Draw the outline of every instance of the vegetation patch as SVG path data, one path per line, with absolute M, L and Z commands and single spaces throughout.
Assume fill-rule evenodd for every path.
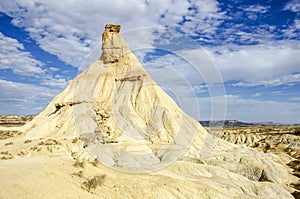
M 6 145 L 4 146 L 13 145 L 13 142 L 9 142 L 4 144 Z
M 101 176 L 96 176 L 92 178 L 87 180 L 88 181 L 83 182 L 82 187 L 88 191 L 90 192 L 94 189 L 95 189 L 99 186 L 100 186 L 104 183 L 105 177 L 105 175 L 99 175 Z
M 74 167 L 78 167 L 83 168 L 85 167 L 85 163 L 78 160 L 76 160 L 76 161 L 73 165 Z
M 30 140 L 25 140 L 24 142 L 25 144 L 28 143 L 33 142 Z
M 22 132 L 18 131 L 2 130 L 0 130 L 0 140 L 4 140 L 10 138 L 19 136 L 23 134 Z
M 83 171 L 78 171 L 80 172 L 75 172 L 72 174 L 81 178 L 83 177 Z

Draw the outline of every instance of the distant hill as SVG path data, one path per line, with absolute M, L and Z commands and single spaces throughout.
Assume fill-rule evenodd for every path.
M 10 127 L 17 126 L 21 126 L 32 120 L 35 116 L 35 115 L 20 116 L 16 115 L 0 115 L 0 126 L 5 126 Z
M 199 121 L 202 126 L 207 127 L 209 127 L 211 123 L 213 125 L 211 126 L 216 126 L 233 127 L 242 127 L 259 126 L 275 126 L 282 125 L 282 124 L 270 122 L 256 122 L 250 123 L 242 122 L 238 120 L 226 120 L 224 121 Z

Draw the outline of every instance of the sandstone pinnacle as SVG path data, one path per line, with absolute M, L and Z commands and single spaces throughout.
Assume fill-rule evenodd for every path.
M 115 62 L 126 53 L 130 52 L 129 51 L 128 45 L 126 43 L 120 34 L 119 34 L 121 26 L 119 25 L 112 24 L 108 24 L 105 26 L 105 30 L 102 34 L 102 50 L 103 52 L 100 58 L 104 63 L 111 63 Z

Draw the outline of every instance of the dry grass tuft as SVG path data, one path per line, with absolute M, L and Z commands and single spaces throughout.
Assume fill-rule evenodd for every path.
M 92 178 L 87 180 L 88 181 L 83 182 L 83 183 L 82 187 L 88 191 L 91 192 L 92 189 L 96 189 L 97 187 L 102 185 L 104 181 L 105 177 L 105 175 L 100 175 L 102 176 L 96 176 Z
M 7 151 L 1 151 L 0 154 L 0 159 L 3 160 L 8 160 L 13 158 L 14 156 L 10 153 Z
M 72 142 L 73 143 L 77 143 L 79 140 L 79 138 L 77 137 L 73 139 Z
M 9 142 L 4 144 L 6 145 L 4 146 L 13 145 L 13 142 Z
M 89 162 L 95 167 L 97 167 L 99 163 L 98 159 L 93 160 L 95 161 Z
M 84 168 L 85 167 L 85 163 L 83 162 L 78 161 L 80 160 L 76 160 L 76 161 L 73 165 L 73 166 L 78 167 Z
M 4 155 L 8 155 L 10 153 L 7 151 L 1 151 L 0 154 Z
M 38 145 L 61 145 L 61 143 L 54 139 L 47 139 L 47 140 L 39 142 Z
M 83 171 L 78 171 L 80 172 L 75 172 L 72 174 L 81 178 L 83 177 Z
M 32 140 L 25 140 L 24 142 L 25 144 L 28 143 L 32 142 Z

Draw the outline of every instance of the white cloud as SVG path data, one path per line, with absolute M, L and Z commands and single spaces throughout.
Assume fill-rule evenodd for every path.
M 237 43 L 241 45 L 252 45 L 263 44 L 271 42 L 278 39 L 278 32 L 282 32 L 282 30 L 279 30 L 277 26 L 275 25 L 263 24 L 263 23 L 250 26 L 245 24 L 238 21 L 233 21 L 228 20 L 225 24 L 226 24 L 226 27 L 218 30 L 222 33 L 216 34 L 214 40 L 216 40 L 220 42 L 215 42 L 218 46 L 221 42 L 222 45 L 237 44 Z M 253 20 L 258 20 L 259 15 L 256 14 L 258 13 L 248 13 L 247 16 Z M 231 16 L 234 18 L 240 18 L 244 16 L 234 15 L 236 16 Z
M 203 84 L 201 84 L 193 86 L 193 88 L 195 91 L 195 93 L 200 94 L 200 93 L 204 93 L 208 92 L 208 88 L 207 85 Z
M 43 63 L 39 61 L 32 57 L 30 53 L 25 51 L 23 44 L 20 43 L 15 39 L 8 37 L 5 36 L 0 32 L 0 69 L 10 69 L 16 74 L 24 76 L 39 75 L 43 75 L 44 73 L 43 69 L 41 69 L 41 66 L 43 66 Z
M 183 70 L 187 70 L 190 71 L 190 75 L 186 77 L 189 79 L 193 79 L 191 75 L 199 75 L 193 80 L 198 83 L 202 83 L 201 80 L 202 78 L 205 84 L 223 84 L 223 79 L 220 74 L 218 69 L 213 61 L 210 56 L 209 53 L 201 48 L 196 48 L 198 49 L 187 50 L 183 50 L 176 52 L 182 57 L 189 63 L 193 70 L 187 69 L 188 68 L 183 68 Z M 198 77 L 200 76 L 201 78 Z
M 242 12 L 245 12 L 248 18 L 252 20 L 256 20 L 259 16 L 259 15 L 264 14 L 268 12 L 271 6 L 252 5 L 248 5 L 246 6 L 241 6 L 238 8 L 244 11 Z
M 143 65 L 157 82 L 162 85 L 169 85 L 168 87 L 179 85 L 188 84 L 192 85 L 203 82 L 203 80 L 200 73 L 195 67 L 182 57 L 178 55 L 174 54 L 168 54 L 166 55 L 152 59 L 152 60 L 145 63 Z
M 284 10 L 289 10 L 295 12 L 300 12 L 300 1 L 298 0 L 291 0 L 285 5 Z
M 269 10 L 271 6 L 267 6 L 255 5 L 252 5 L 248 6 L 244 6 L 240 7 L 243 11 L 250 12 L 262 13 L 263 14 L 267 12 L 269 11 L 267 10 Z
M 295 83 L 300 83 L 300 75 L 299 73 L 297 74 L 290 74 L 283 76 L 281 76 L 277 78 L 269 80 L 263 80 L 255 82 L 249 83 L 251 82 L 241 82 L 233 84 L 233 86 L 242 86 L 251 87 L 263 85 L 264 86 L 278 86 L 286 84 Z
M 59 90 L 57 89 L 50 89 L 46 87 L 32 85 L 30 84 L 18 83 L 0 79 L 0 101 L 2 105 L 0 109 L 1 114 L 22 114 L 20 115 L 29 114 L 36 114 L 43 110 L 49 102 L 51 98 L 58 94 Z
M 298 17 L 295 17 L 293 24 L 289 25 L 289 26 L 282 29 L 282 33 L 288 38 L 294 38 L 298 39 L 299 35 L 300 23 L 300 19 L 299 21 Z M 299 14 L 300 10 L 300 0 L 290 0 L 285 6 L 283 10 L 288 10 L 296 13 Z
M 300 102 L 300 97 L 291 97 L 290 96 L 289 101 L 295 101 Z
M 31 53 L 25 51 L 23 44 L 19 43 L 16 39 L 4 36 L 0 31 L 0 69 L 10 69 L 16 74 L 22 76 L 28 76 L 32 79 L 36 80 L 37 82 L 41 81 L 41 85 L 51 87 L 46 89 L 59 88 L 61 89 L 67 86 L 68 82 L 64 77 L 58 76 L 53 77 L 53 72 L 56 72 L 60 69 L 52 67 L 42 69 L 43 63 L 37 60 L 32 57 Z M 5 83 L 2 80 L 1 84 Z M 14 83 L 12 82 L 9 84 L 11 85 Z M 32 97 L 29 94 L 28 97 Z M 28 87 L 23 87 L 26 88 Z
M 55 88 L 64 88 L 69 84 L 67 83 L 71 82 L 62 77 L 58 76 L 53 77 L 51 76 L 47 76 L 42 80 L 41 85 L 50 87 Z
M 274 85 L 274 86 L 294 81 L 298 81 L 299 76 L 295 73 L 300 73 L 300 56 L 299 58 L 300 50 L 300 45 L 299 41 L 294 41 L 292 42 L 273 42 L 265 45 L 247 46 L 235 46 L 230 50 L 225 46 L 219 48 L 209 49 L 211 55 L 213 60 L 216 64 L 222 75 L 224 81 L 240 81 L 247 82 L 252 85 Z
M 283 33 L 286 37 L 291 38 L 298 38 L 299 34 L 298 31 L 299 33 L 300 25 L 300 21 L 299 19 L 295 19 L 293 24 L 291 25 L 287 28 L 282 30 Z
M 261 93 L 256 93 L 251 96 L 253 97 L 257 97 L 261 96 Z
M 300 123 L 300 108 L 299 99 L 294 98 L 294 101 L 286 102 L 279 102 L 271 100 L 266 100 L 262 101 L 254 98 L 244 98 L 240 96 L 236 95 L 226 95 L 226 107 L 220 107 L 224 105 L 223 104 L 224 96 L 219 96 L 219 99 L 214 102 L 217 107 L 218 113 L 214 113 L 214 116 L 212 116 L 212 108 L 213 110 L 212 102 L 213 98 L 207 97 L 196 98 L 197 100 L 198 106 L 189 105 L 190 101 L 194 103 L 195 98 L 188 98 L 182 99 L 184 105 L 186 105 L 185 109 L 188 114 L 195 118 L 199 120 L 211 120 L 213 117 L 213 120 L 231 119 L 235 119 L 246 122 L 267 122 L 290 123 Z M 222 111 L 225 111 L 225 114 L 223 115 Z
M 226 96 L 227 109 L 226 116 L 227 119 L 237 119 L 248 122 L 267 121 L 290 123 L 299 123 L 300 113 L 300 108 L 299 103 L 291 102 L 279 102 L 270 100 L 262 101 L 253 98 L 247 99 L 234 95 Z
M 256 86 L 260 85 L 271 86 L 277 86 L 285 84 L 300 82 L 300 56 L 300 43 L 297 41 L 289 42 L 273 42 L 268 44 L 252 46 L 236 46 L 230 45 L 212 48 L 206 48 L 208 54 L 202 49 L 185 50 L 172 52 L 174 54 L 169 54 L 156 58 L 145 64 L 146 68 L 154 78 L 157 81 L 170 87 L 183 84 L 182 80 L 190 83 L 190 85 L 202 84 L 219 83 L 230 81 L 240 82 L 233 85 L 238 86 Z
M 53 67 L 49 67 L 48 70 L 53 72 L 54 71 L 59 71 L 59 68 Z
M 218 1 L 206 0 L 199 1 L 195 0 L 188 4 L 184 0 L 185 4 L 183 5 L 179 5 L 172 7 L 175 9 L 168 9 L 168 12 L 164 13 L 164 17 L 159 20 L 164 24 L 170 26 L 172 23 L 172 27 L 179 29 L 184 33 L 189 35 L 198 34 L 205 34 L 206 37 L 211 37 L 215 34 L 218 27 L 227 17 L 225 12 L 220 12 L 219 5 Z M 183 21 L 185 17 L 185 23 Z

